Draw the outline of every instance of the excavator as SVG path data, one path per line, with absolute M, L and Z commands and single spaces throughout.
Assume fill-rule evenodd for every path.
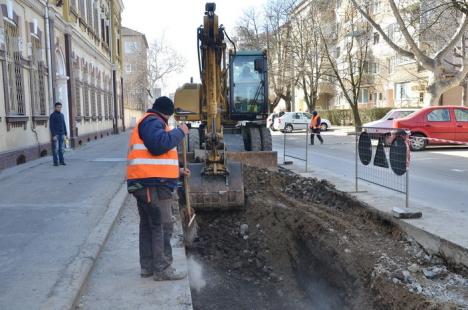
M 196 158 L 200 158 L 201 162 L 189 164 L 191 173 L 190 184 L 190 198 L 192 207 L 196 209 L 230 209 L 244 206 L 245 201 L 242 164 L 246 164 L 268 168 L 277 166 L 277 153 L 272 151 L 272 140 L 270 131 L 266 126 L 266 120 L 269 112 L 268 91 L 268 67 L 266 51 L 238 51 L 215 13 L 216 3 L 206 3 L 203 24 L 197 30 L 197 46 L 201 84 L 187 83 L 177 89 L 174 98 L 177 118 L 182 121 L 200 123 L 196 137 L 199 142 L 193 150 Z M 227 39 L 234 48 L 227 51 Z

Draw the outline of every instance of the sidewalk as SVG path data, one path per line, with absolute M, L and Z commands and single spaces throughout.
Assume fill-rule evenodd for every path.
M 78 304 L 78 309 L 90 310 L 95 309 L 129 309 L 192 310 L 192 305 L 190 287 L 188 277 L 182 280 L 155 282 L 151 277 L 143 279 L 139 276 L 138 231 L 139 216 L 136 201 L 133 197 L 129 197 L 126 202 L 121 214 L 100 256 L 90 277 L 86 288 Z M 174 268 L 187 271 L 187 264 L 183 242 L 182 228 L 179 221 L 175 226 L 172 242 L 173 246 Z
M 114 223 L 127 196 L 124 182 L 127 147 L 129 132 L 90 143 L 78 149 L 65 153 L 66 166 L 53 167 L 51 157 L 44 158 L 0 172 L 0 217 L 3 221 L 0 230 L 0 309 L 69 309 L 76 300 Z
M 391 220 L 401 227 L 401 229 L 411 236 L 426 249 L 429 254 L 436 253 L 446 258 L 449 262 L 459 264 L 468 268 L 468 234 L 466 228 L 466 223 L 468 223 L 468 214 L 453 214 L 448 210 L 444 210 L 433 207 L 427 203 L 412 199 L 410 194 L 410 207 L 414 210 L 421 211 L 423 215 L 421 219 L 400 220 L 392 217 L 392 211 L 393 207 L 405 208 L 405 199 L 404 195 L 367 183 L 363 181 L 359 181 L 359 187 L 356 194 L 354 176 L 346 175 L 339 175 L 328 170 L 316 166 L 310 165 L 307 174 L 305 171 L 305 163 L 294 159 L 294 164 L 283 166 L 287 169 L 306 177 L 315 177 L 319 179 L 324 179 L 335 185 L 337 189 L 348 193 L 366 204 L 370 207 L 382 212 Z M 282 160 L 282 150 L 278 152 L 278 158 Z M 282 166 L 282 161 L 277 163 Z

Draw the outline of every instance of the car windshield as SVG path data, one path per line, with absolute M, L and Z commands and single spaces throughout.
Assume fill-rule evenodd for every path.
M 304 112 L 305 116 L 308 118 L 312 118 L 312 114 L 307 112 Z
M 415 112 L 416 111 L 406 110 L 390 110 L 383 118 L 383 120 L 394 119 L 403 118 Z

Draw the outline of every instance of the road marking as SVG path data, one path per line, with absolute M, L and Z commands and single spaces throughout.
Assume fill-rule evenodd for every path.
M 451 169 L 451 171 L 458 172 L 463 172 L 468 171 L 468 169 Z

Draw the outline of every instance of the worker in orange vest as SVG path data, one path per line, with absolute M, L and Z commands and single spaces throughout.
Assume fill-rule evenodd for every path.
M 153 277 L 154 281 L 175 280 L 184 278 L 187 273 L 178 271 L 172 267 L 172 250 L 170 242 L 173 230 L 172 213 L 172 205 L 178 202 L 176 191 L 177 183 L 180 176 L 185 174 L 189 175 L 191 171 L 179 167 L 178 153 L 176 148 L 190 131 L 185 123 L 172 130 L 168 124 L 169 117 L 174 114 L 174 105 L 171 99 L 164 97 L 160 97 L 155 100 L 152 108 L 139 120 L 130 137 L 127 165 L 127 181 L 128 191 L 136 198 L 140 217 L 139 234 L 139 247 L 141 271 L 140 276 L 145 277 Z
M 311 129 L 310 142 L 311 145 L 314 145 L 314 136 L 317 135 L 317 137 L 322 145 L 323 143 L 323 139 L 321 136 L 321 126 L 320 128 L 321 123 L 321 119 L 317 111 L 313 111 L 311 121 L 309 127 Z

